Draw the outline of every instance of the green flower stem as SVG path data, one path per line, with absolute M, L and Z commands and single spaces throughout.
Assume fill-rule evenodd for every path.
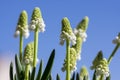
M 104 75 L 101 75 L 100 78 L 100 80 L 104 80 Z
M 20 36 L 19 49 L 19 53 L 20 63 L 22 61 L 22 57 L 23 45 L 23 39 L 22 34 L 23 36 L 22 32 L 20 32 Z
M 117 44 L 112 53 L 108 59 L 108 63 L 109 65 L 113 57 L 118 49 L 120 45 L 120 44 Z
M 25 80 L 29 80 L 29 70 L 30 66 L 31 65 L 27 64 L 25 70 Z
M 66 56 L 67 64 L 66 69 L 67 67 L 66 74 L 66 80 L 70 80 L 70 42 L 67 38 L 66 43 Z
M 34 58 L 33 63 L 33 67 L 36 67 L 37 60 L 37 56 L 38 46 L 38 35 L 39 33 L 37 25 L 35 30 L 34 37 Z

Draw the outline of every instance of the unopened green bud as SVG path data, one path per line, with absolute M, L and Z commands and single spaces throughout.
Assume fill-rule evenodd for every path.
M 32 19 L 30 20 L 36 20 L 37 19 L 42 18 L 42 15 L 40 10 L 37 6 L 33 11 L 32 15 Z
M 62 19 L 62 31 L 64 31 L 70 35 L 71 35 L 72 31 L 72 29 L 69 21 L 67 17 L 66 17 Z
M 96 68 L 96 67 L 99 63 L 99 61 L 103 59 L 103 55 L 102 51 L 99 51 L 97 55 L 93 61 L 92 64 L 94 65 L 90 68 L 92 69 Z
M 24 10 L 23 10 L 19 17 L 18 24 L 16 25 L 20 25 L 20 27 L 26 28 L 26 26 L 28 23 L 27 24 L 28 18 L 28 16 L 26 11 Z
M 86 15 L 83 20 L 77 25 L 77 29 L 83 29 L 81 30 L 86 31 L 88 26 L 89 20 L 89 19 Z
M 80 71 L 80 79 L 83 80 L 84 80 L 85 76 L 87 79 L 89 75 L 87 68 L 84 66 L 83 66 Z
M 24 55 L 24 63 L 27 64 L 31 64 L 32 66 L 33 62 L 34 52 L 34 42 L 29 42 L 31 43 L 27 44 L 26 48 L 25 46 Z

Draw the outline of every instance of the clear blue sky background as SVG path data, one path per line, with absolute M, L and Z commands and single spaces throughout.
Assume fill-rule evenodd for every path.
M 105 58 L 108 58 L 112 51 L 115 46 L 112 42 L 112 41 L 115 37 L 120 31 L 120 1 L 118 0 L 2 0 L 0 3 L 0 52 L 0 56 L 9 56 L 13 58 L 14 58 L 15 53 L 18 53 L 19 42 L 19 38 L 14 39 L 16 38 L 13 37 L 17 23 L 19 15 L 22 11 L 22 10 L 26 10 L 28 14 L 28 21 L 30 22 L 32 12 L 35 7 L 39 7 L 41 9 L 42 13 L 46 26 L 46 30 L 44 33 L 40 33 L 39 36 L 39 50 L 38 54 L 39 59 L 43 59 L 44 63 L 44 67 L 45 66 L 51 51 L 55 48 L 56 49 L 56 53 L 55 60 L 52 72 L 53 78 L 55 79 L 56 74 L 59 73 L 62 79 L 60 80 L 65 80 L 65 73 L 62 72 L 61 69 L 65 55 L 65 45 L 60 47 L 59 43 L 59 39 L 61 27 L 61 21 L 63 17 L 68 17 L 71 23 L 72 28 L 75 28 L 76 26 L 81 20 L 84 16 L 88 16 L 90 20 L 87 32 L 88 36 L 87 40 L 83 45 L 82 52 L 81 57 L 82 55 L 82 60 L 77 63 L 77 71 L 79 72 L 82 65 L 88 66 L 87 67 L 90 73 L 91 79 L 93 71 L 92 71 L 88 68 L 92 65 L 92 61 L 96 55 L 99 50 L 102 50 Z M 120 79 L 119 75 L 120 69 L 120 50 L 118 50 L 110 65 L 110 69 L 112 76 L 112 80 L 116 80 Z M 24 43 L 24 47 L 29 42 L 33 40 L 33 34 L 31 31 L 31 36 L 27 39 L 25 39 Z

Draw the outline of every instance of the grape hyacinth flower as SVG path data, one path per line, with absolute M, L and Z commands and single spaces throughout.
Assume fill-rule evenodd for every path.
M 95 75 L 98 77 L 96 78 L 101 78 L 102 79 L 107 78 L 110 74 L 109 67 L 107 59 L 103 58 L 103 54 L 102 51 L 99 51 L 97 55 L 93 61 L 92 63 L 93 65 L 91 67 L 92 70 L 95 70 Z
M 77 61 L 76 56 L 76 52 L 74 48 L 70 48 L 70 72 L 72 73 L 77 70 L 76 64 L 77 66 L 76 59 Z M 67 65 L 66 62 L 67 64 L 66 60 L 67 61 L 65 58 L 62 69 L 63 72 L 66 71 L 67 67 L 66 69 Z
M 45 30 L 45 24 L 43 19 L 41 15 L 40 9 L 37 7 L 36 7 L 33 12 L 31 21 L 29 25 L 29 30 L 31 31 L 35 31 L 35 30 L 37 27 L 39 32 L 44 32 Z
M 104 57 L 101 61 L 100 59 L 98 66 L 97 64 L 95 71 L 96 69 L 96 76 L 104 75 L 105 78 L 109 76 L 110 73 L 109 70 L 108 64 L 106 59 Z
M 118 35 L 113 41 L 114 44 L 120 44 L 120 32 Z
M 21 33 L 23 37 L 28 38 L 29 37 L 29 33 L 27 21 L 27 12 L 25 10 L 23 11 L 22 12 L 20 15 L 17 25 L 16 30 L 14 36 L 14 37 L 18 37 Z
M 24 64 L 29 65 L 29 63 L 32 67 L 33 66 L 33 62 L 34 54 L 34 42 L 30 42 L 29 45 L 28 43 L 26 47 L 25 47 L 23 59 Z
M 45 26 L 42 16 L 42 15 L 40 10 L 37 6 L 33 11 L 30 24 L 29 27 L 30 30 L 33 31 L 34 31 L 34 56 L 33 60 L 34 58 L 33 62 L 33 66 L 36 67 L 37 59 L 38 43 L 38 39 L 39 35 L 38 37 L 39 33 L 40 32 L 44 32 L 45 30 Z
M 86 67 L 84 66 L 83 66 L 80 71 L 80 80 L 89 80 L 89 74 Z
M 24 10 L 23 10 L 19 17 L 16 29 L 14 36 L 15 37 L 16 37 L 20 36 L 19 49 L 19 53 L 20 61 L 22 61 L 22 57 L 23 47 L 23 37 L 28 38 L 29 36 L 28 24 L 27 20 L 28 16 L 27 18 L 27 12 Z
M 82 43 L 86 41 L 87 36 L 86 31 L 88 26 L 89 20 L 89 19 L 86 15 L 84 18 L 77 26 L 74 30 L 75 31 L 73 31 L 76 36 L 76 44 L 72 46 L 73 49 L 74 47 L 76 51 L 76 55 L 78 61 L 79 59 L 80 61 L 81 57 L 80 53 L 81 54 Z
M 63 68 L 62 69 L 64 71 L 66 70 L 66 80 L 70 80 L 71 67 L 72 68 L 72 65 L 74 67 L 74 64 L 72 64 L 72 62 L 71 62 L 72 60 L 71 60 L 72 58 L 71 57 L 72 55 L 70 55 L 70 44 L 75 45 L 76 44 L 76 37 L 72 31 L 72 29 L 70 23 L 67 17 L 66 17 L 62 19 L 62 29 L 61 29 L 61 34 L 60 34 L 60 43 L 62 46 L 66 40 L 66 59 L 64 60 Z M 73 59 L 73 62 L 74 62 L 74 59 Z M 74 54 L 73 54 L 74 55 Z M 74 58 L 74 57 L 73 58 Z M 71 58 L 71 59 L 70 58 Z

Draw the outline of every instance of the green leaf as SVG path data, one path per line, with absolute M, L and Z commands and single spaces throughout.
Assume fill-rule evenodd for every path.
M 49 80 L 52 80 L 52 75 L 50 73 L 49 78 Z
M 76 79 L 76 80 L 80 80 L 79 72 L 78 74 L 77 72 Z
M 94 71 L 93 78 L 93 80 L 97 80 L 96 73 L 95 75 L 96 71 Z
M 15 62 L 17 75 L 18 80 L 24 79 L 24 71 L 22 70 L 22 66 L 20 62 L 19 58 L 16 54 L 15 57 Z
M 105 79 L 107 80 L 111 80 L 111 75 L 110 75 Z
M 56 79 L 56 80 L 60 80 L 60 78 L 59 74 L 57 74 Z
M 74 72 L 72 77 L 71 80 L 74 80 L 75 78 L 75 72 Z
M 34 67 L 32 71 L 31 78 L 31 80 L 34 80 L 35 76 L 35 74 L 36 68 Z
M 10 68 L 9 74 L 10 76 L 10 80 L 13 80 L 13 63 L 11 61 Z
M 42 71 L 43 61 L 41 60 L 40 64 L 39 69 L 36 80 L 40 80 L 41 79 Z
M 53 65 L 55 54 L 55 49 L 54 49 L 51 54 L 49 58 L 48 62 L 45 69 L 41 78 L 41 80 L 47 80 L 49 76 Z
M 14 80 L 18 80 L 17 77 L 16 73 L 14 76 Z

